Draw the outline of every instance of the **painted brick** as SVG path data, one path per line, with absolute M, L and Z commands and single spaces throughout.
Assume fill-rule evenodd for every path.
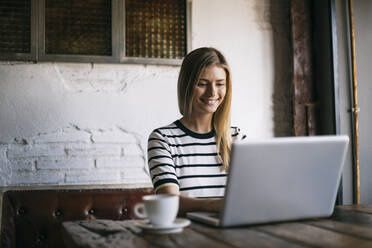
M 33 138 L 33 141 L 38 144 L 41 143 L 72 143 L 79 142 L 90 143 L 90 134 L 86 132 L 81 131 L 77 131 L 75 132 L 62 132 L 54 133 L 42 134 L 37 136 Z
M 42 145 L 37 145 L 33 146 L 27 145 L 13 145 L 9 148 L 7 152 L 8 156 L 9 159 L 16 158 L 38 157 L 60 156 L 61 156 L 65 154 L 64 150 L 62 146 Z
M 4 187 L 9 185 L 8 181 L 6 177 L 1 171 L 0 169 L 0 187 Z
M 64 182 L 64 173 L 60 172 L 52 171 L 53 170 L 49 171 L 45 171 L 27 172 L 21 172 L 13 173 L 11 176 L 10 181 L 10 185 L 23 185 L 36 184 L 40 185 L 45 184 L 60 184 Z
M 122 170 L 121 171 L 120 175 L 122 179 L 127 179 L 131 178 L 144 179 L 150 178 L 148 174 L 146 172 L 144 168 L 126 168 Z
M 141 178 L 137 177 L 135 178 L 122 178 L 121 181 L 122 184 L 138 184 L 136 185 L 142 184 L 140 185 L 145 184 L 146 186 L 144 187 L 152 187 L 152 183 L 150 179 L 150 178 L 146 177 L 148 178 L 143 177 Z
M 69 158 L 66 159 L 62 158 L 58 158 L 54 159 L 45 159 L 37 160 L 37 166 L 36 164 L 37 169 L 86 169 L 93 168 L 94 166 L 94 160 L 91 158 L 73 158 L 75 159 Z
M 0 161 L 0 186 L 7 186 L 9 181 L 9 178 L 12 172 L 11 171 L 11 163 L 10 165 L 9 161 Z M 1 206 L 0 204 L 0 208 L 1 210 Z
M 115 170 L 85 170 L 83 171 L 79 171 L 67 172 L 66 175 L 66 183 L 78 184 L 83 183 L 108 183 L 112 184 L 119 183 L 120 181 L 120 174 Z
M 123 155 L 126 156 L 144 156 L 144 153 L 141 148 L 138 144 L 130 144 L 123 146 Z
M 136 137 L 132 134 L 126 133 L 122 131 L 118 130 L 119 131 L 109 131 L 97 132 L 92 135 L 92 141 L 96 143 L 136 143 L 137 141 Z
M 0 145 L 0 161 L 6 161 L 7 159 L 6 153 L 7 149 L 7 146 L 5 145 Z
M 92 145 L 87 145 L 83 146 L 83 145 L 70 146 L 66 147 L 66 151 L 68 155 L 68 156 L 79 157 L 87 156 L 91 157 L 106 156 L 120 156 L 121 154 L 121 148 L 120 146 L 110 145 L 112 146 L 104 145 L 100 145 L 94 144 Z
M 120 168 L 135 167 L 139 167 L 143 168 L 145 164 L 144 159 L 143 157 L 137 156 L 126 156 L 128 157 L 116 158 L 98 158 L 96 161 L 96 167 L 99 168 Z
M 11 166 L 13 170 L 27 170 L 32 171 L 36 169 L 35 166 L 35 159 L 31 159 L 25 158 L 27 159 L 12 159 L 10 160 Z

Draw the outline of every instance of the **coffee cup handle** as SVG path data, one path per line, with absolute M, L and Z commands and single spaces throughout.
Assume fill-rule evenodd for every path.
M 134 207 L 134 212 L 137 217 L 142 218 L 146 218 L 147 216 L 145 211 L 145 207 L 143 203 L 137 203 Z M 142 209 L 141 210 L 141 211 L 138 210 Z

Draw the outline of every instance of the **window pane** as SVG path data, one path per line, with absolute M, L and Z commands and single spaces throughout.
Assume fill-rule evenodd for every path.
M 0 3 L 0 53 L 30 53 L 31 47 L 31 0 L 1 0 Z
M 173 59 L 182 58 L 186 52 L 186 4 L 185 0 L 126 0 L 125 12 L 126 16 L 126 57 L 169 58 Z
M 111 37 L 111 0 L 45 0 L 45 48 L 46 54 L 61 54 L 84 55 L 106 55 L 111 56 L 112 52 Z

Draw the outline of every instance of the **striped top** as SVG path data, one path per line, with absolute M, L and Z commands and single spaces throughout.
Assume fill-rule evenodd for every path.
M 214 197 L 223 197 L 225 189 L 227 175 L 225 171 L 221 171 L 222 164 L 218 156 L 214 129 L 208 133 L 201 134 L 193 132 L 187 128 L 178 120 L 167 126 L 156 129 L 150 134 L 148 141 L 148 162 L 151 178 L 156 191 L 165 186 L 173 184 L 178 186 L 181 194 L 186 196 L 203 198 Z M 233 140 L 242 139 L 239 128 L 232 126 L 231 131 Z

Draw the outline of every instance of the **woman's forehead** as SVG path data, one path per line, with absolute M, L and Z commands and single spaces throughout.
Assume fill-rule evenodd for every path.
M 209 78 L 214 77 L 212 78 L 226 79 L 226 73 L 225 69 L 221 66 L 217 65 L 210 65 L 206 67 L 201 71 L 200 77 L 201 79 L 205 78 Z

